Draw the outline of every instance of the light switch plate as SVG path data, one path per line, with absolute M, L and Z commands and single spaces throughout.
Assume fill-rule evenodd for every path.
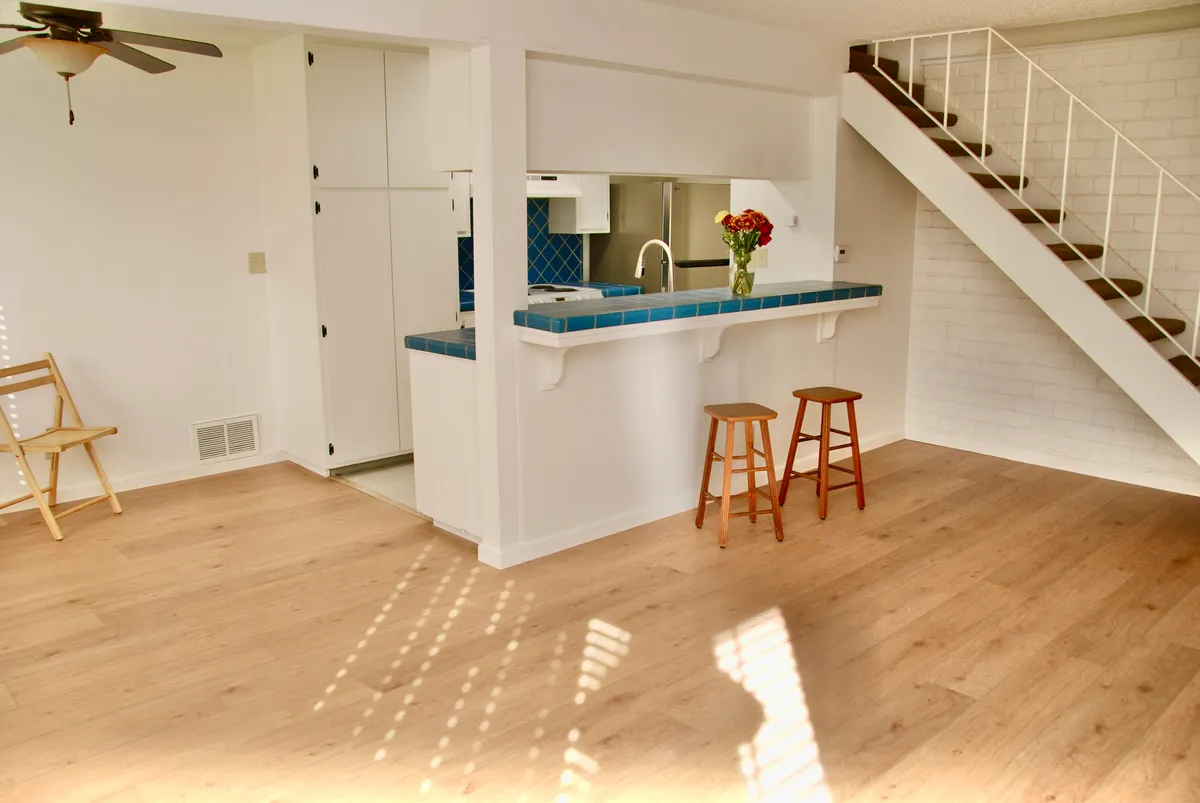
M 842 245 L 835 245 L 834 263 L 839 263 L 850 262 L 850 250 L 848 246 Z
M 264 274 L 267 272 L 265 252 L 251 252 L 248 254 L 249 274 Z
M 761 247 L 752 252 L 750 267 L 755 269 L 768 268 L 768 247 Z

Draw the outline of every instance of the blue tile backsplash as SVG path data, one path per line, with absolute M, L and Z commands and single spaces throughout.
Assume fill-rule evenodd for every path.
M 553 234 L 548 231 L 549 199 L 527 199 L 528 253 L 528 284 L 551 283 L 561 284 L 582 282 L 583 266 L 583 248 L 582 235 L 564 234 Z M 460 290 L 474 290 L 473 237 L 459 238 L 458 248 L 459 278 Z

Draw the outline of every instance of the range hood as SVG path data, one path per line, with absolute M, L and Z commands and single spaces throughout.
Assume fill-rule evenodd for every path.
M 572 175 L 558 174 L 527 174 L 527 198 L 573 198 L 582 196 L 580 188 Z

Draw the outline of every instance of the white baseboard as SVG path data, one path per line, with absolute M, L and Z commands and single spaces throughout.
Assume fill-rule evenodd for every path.
M 117 493 L 153 486 L 193 479 L 279 462 L 290 458 L 279 451 L 206 465 L 194 466 L 122 476 L 109 477 L 114 489 Z M 59 486 L 58 504 L 97 497 L 104 493 L 98 481 Z M 36 508 L 32 500 L 6 509 L 5 513 Z
M 479 560 L 488 565 L 502 569 L 530 561 L 687 511 L 695 509 L 698 490 L 685 496 L 636 510 L 624 512 L 599 521 L 589 523 L 536 540 L 524 541 L 509 547 L 499 548 L 495 544 L 481 543 L 479 549 Z M 860 448 L 865 452 L 902 440 L 904 436 L 898 432 L 889 432 L 862 439 Z M 816 456 L 805 461 L 797 460 L 796 469 L 802 471 L 810 470 L 816 467 Z M 776 475 L 782 477 L 786 461 L 786 449 L 781 460 L 777 460 Z M 838 461 L 849 455 L 838 455 Z
M 995 442 L 983 442 L 971 436 L 939 431 L 927 431 L 916 429 L 907 434 L 908 439 L 928 444 L 946 447 L 1099 478 L 1193 496 L 1200 496 L 1200 483 L 1183 478 L 1143 471 L 1133 468 L 1112 466 Z

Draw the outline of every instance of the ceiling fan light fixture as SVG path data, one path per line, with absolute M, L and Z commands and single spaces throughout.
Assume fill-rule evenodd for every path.
M 32 50 L 41 62 L 58 74 L 66 78 L 73 77 L 87 70 L 99 56 L 105 53 L 105 49 L 93 44 L 59 39 L 39 38 L 30 38 L 25 41 L 25 46 Z

